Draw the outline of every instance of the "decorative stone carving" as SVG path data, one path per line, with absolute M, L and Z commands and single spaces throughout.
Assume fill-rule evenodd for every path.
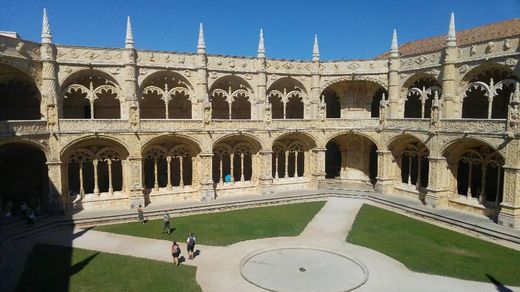
M 440 110 L 442 105 L 442 101 L 439 98 L 439 91 L 434 91 L 434 98 L 432 102 L 431 110 L 430 123 L 430 132 L 431 132 L 435 133 L 437 128 L 440 126 L 441 116 L 441 112 Z
M 518 133 L 520 132 L 520 84 L 517 81 L 515 91 L 511 94 L 510 101 L 508 107 L 508 115 L 507 120 L 506 131 L 510 137 L 514 137 Z
M 204 126 L 208 126 L 211 124 L 212 118 L 212 112 L 211 103 L 207 101 L 203 103 L 203 120 Z
M 512 45 L 510 39 L 506 39 L 504 42 L 503 49 L 505 51 L 507 51 L 512 48 Z
M 495 50 L 495 43 L 491 41 L 492 42 L 488 42 L 486 48 L 486 53 L 493 53 Z
M 269 125 L 271 123 L 272 119 L 272 107 L 271 103 L 267 103 L 265 104 L 264 115 L 264 119 L 265 123 Z
M 464 64 L 459 68 L 459 72 L 462 74 L 466 73 L 469 69 L 469 65 L 465 64 Z

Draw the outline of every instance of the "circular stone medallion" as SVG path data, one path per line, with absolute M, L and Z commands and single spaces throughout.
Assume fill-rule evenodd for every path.
M 257 252 L 247 257 L 242 261 L 241 268 L 241 273 L 244 278 L 251 283 L 261 288 L 273 291 L 350 291 L 364 284 L 368 279 L 368 270 L 361 262 L 340 254 L 316 248 L 308 248 L 286 247 L 288 248 L 270 249 Z

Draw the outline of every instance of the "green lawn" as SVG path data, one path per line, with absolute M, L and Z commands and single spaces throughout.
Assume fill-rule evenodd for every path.
M 171 224 L 175 229 L 172 235 L 162 234 L 162 219 L 150 221 L 143 225 L 136 222 L 95 227 L 96 230 L 128 235 L 159 239 L 170 239 L 174 238 L 179 241 L 185 241 L 188 234 L 193 231 L 197 239 L 197 243 L 218 246 L 224 246 L 241 241 L 268 237 L 289 236 L 295 236 L 301 233 L 308 223 L 323 206 L 325 201 L 312 202 L 255 208 L 180 217 L 174 217 Z
M 452 231 L 369 205 L 363 205 L 347 238 L 348 242 L 379 251 L 399 261 L 414 271 L 471 280 L 487 282 L 498 282 L 509 285 L 520 286 L 520 252 Z
M 196 268 L 182 265 L 177 267 L 170 263 L 119 255 L 98 252 L 88 250 L 50 245 L 36 245 L 27 260 L 24 271 L 18 283 L 17 291 L 50 291 L 54 292 L 69 291 L 202 291 L 195 279 Z

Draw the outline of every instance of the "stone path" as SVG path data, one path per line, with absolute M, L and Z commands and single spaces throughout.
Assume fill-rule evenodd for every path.
M 345 239 L 359 209 L 365 201 L 345 198 L 330 198 L 323 208 L 311 221 L 300 235 L 295 237 L 285 237 L 269 238 L 239 242 L 226 247 L 219 247 L 196 245 L 201 254 L 193 260 L 188 260 L 182 264 L 197 266 L 196 279 L 204 291 L 266 291 L 246 281 L 241 275 L 240 270 L 243 259 L 259 250 L 292 247 L 313 247 L 332 251 L 356 259 L 364 264 L 369 272 L 368 281 L 355 291 L 469 291 L 498 291 L 494 284 L 460 280 L 439 276 L 416 273 L 409 270 L 400 263 L 376 251 L 346 243 Z M 74 229 L 74 238 L 71 243 L 71 229 L 59 228 L 52 232 L 35 236 L 16 248 L 10 258 L 19 262 L 26 257 L 33 243 L 45 243 L 70 246 L 93 250 L 170 262 L 172 261 L 169 251 L 170 241 L 141 238 L 89 230 Z M 321 291 L 327 291 L 328 286 L 324 282 Z M 186 248 L 185 244 L 181 243 L 184 256 Z M 16 280 L 5 279 L 11 284 L 15 284 Z

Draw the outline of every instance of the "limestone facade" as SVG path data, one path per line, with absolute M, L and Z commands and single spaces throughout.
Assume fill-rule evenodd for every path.
M 40 188 L 41 197 L 50 209 L 76 208 L 81 209 L 160 203 L 191 198 L 214 200 L 235 194 L 256 193 L 269 194 L 276 191 L 337 186 L 361 188 L 414 197 L 433 207 L 451 207 L 488 215 L 505 226 L 520 227 L 520 64 L 520 23 L 517 18 L 492 27 L 503 32 L 484 40 L 476 38 L 458 45 L 453 15 L 442 46 L 401 53 L 394 31 L 390 53 L 368 60 L 321 61 L 316 36 L 311 60 L 267 59 L 262 31 L 259 40 L 257 57 L 208 55 L 201 24 L 196 53 L 136 50 L 129 18 L 124 48 L 101 48 L 57 45 L 53 43 L 48 19 L 45 12 L 41 44 L 0 35 L 0 161 L 13 152 L 22 160 L 24 153 L 41 153 L 45 175 L 41 178 L 49 184 Z M 1 163 L 0 172 L 9 173 L 9 163 Z

